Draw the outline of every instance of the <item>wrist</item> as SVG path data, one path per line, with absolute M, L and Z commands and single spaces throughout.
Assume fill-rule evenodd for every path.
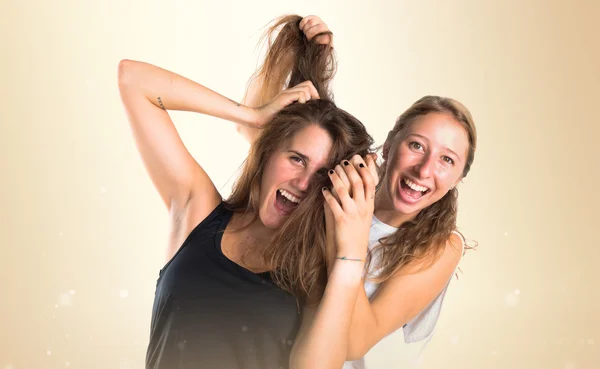
M 350 261 L 361 262 L 365 263 L 365 258 L 351 255 L 343 254 L 344 255 L 339 255 L 335 256 L 335 259 L 340 260 Z
M 242 118 L 240 122 L 237 122 L 244 125 L 246 125 L 245 126 L 254 128 L 260 126 L 259 121 L 259 114 L 257 109 L 248 106 L 242 105 L 240 103 L 239 107 L 242 111 Z
M 341 260 L 336 259 L 329 275 L 329 280 L 338 280 L 338 284 L 339 283 L 346 285 L 352 285 L 361 283 L 364 271 L 364 263 L 360 262 Z

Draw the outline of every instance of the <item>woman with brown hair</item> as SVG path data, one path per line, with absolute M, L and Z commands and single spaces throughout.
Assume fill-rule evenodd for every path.
M 303 314 L 302 327 L 295 341 L 291 362 L 295 368 L 364 368 L 364 355 L 384 337 L 402 328 L 406 343 L 427 342 L 433 332 L 448 284 L 457 267 L 466 246 L 464 239 L 456 228 L 458 184 L 468 173 L 473 162 L 477 138 L 474 122 L 468 109 L 456 100 L 437 96 L 426 96 L 416 102 L 399 117 L 384 143 L 378 177 L 367 180 L 356 174 L 366 167 L 372 168 L 372 163 L 358 156 L 328 172 L 332 183 L 322 192 L 327 200 L 328 256 L 328 278 L 324 294 L 308 299 Z M 252 80 L 245 101 L 250 104 L 265 101 L 284 86 L 291 69 L 285 64 L 276 62 L 295 54 L 294 45 L 280 48 L 276 54 L 267 54 L 265 61 Z M 299 28 L 311 38 L 311 30 L 319 30 L 320 35 L 330 31 L 318 17 L 310 16 L 299 22 Z M 246 138 L 260 137 L 260 133 L 255 128 L 239 130 Z M 371 188 L 380 179 L 374 198 L 374 212 L 369 212 Z M 291 229 L 285 235 L 290 240 L 302 240 L 302 234 Z M 302 295 L 293 284 L 282 278 L 284 288 Z
M 321 295 L 327 276 L 323 197 L 319 189 L 330 182 L 326 171 L 348 156 L 368 154 L 373 141 L 359 120 L 335 106 L 329 98 L 328 84 L 335 70 L 330 47 L 306 41 L 295 21 L 287 28 L 302 45 L 294 57 L 289 88 L 258 108 L 251 108 L 234 102 L 199 84 L 176 74 L 143 62 L 124 60 L 119 64 L 119 88 L 137 146 L 148 173 L 170 214 L 171 231 L 166 264 L 160 271 L 156 287 L 146 368 L 239 368 L 288 368 L 290 352 L 300 324 L 299 300 Z M 228 200 L 223 200 L 208 175 L 187 151 L 169 115 L 168 110 L 192 111 L 217 117 L 248 126 L 261 127 L 261 134 L 253 143 L 241 174 Z M 302 236 L 301 245 L 291 250 L 287 234 L 293 230 Z M 281 281 L 296 286 L 301 293 L 295 296 L 277 286 Z M 366 167 L 359 171 L 367 182 L 371 176 Z

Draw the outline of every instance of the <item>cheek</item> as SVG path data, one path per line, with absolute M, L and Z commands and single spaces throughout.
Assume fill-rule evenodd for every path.
M 456 172 L 456 170 L 447 170 L 446 168 L 442 168 L 442 169 L 438 171 L 437 177 L 438 187 L 439 188 L 445 191 L 449 190 L 458 180 L 460 176 Z
M 267 195 L 275 180 L 274 176 L 275 177 L 277 173 L 276 169 L 273 164 L 274 164 L 273 160 L 269 160 L 263 168 L 262 176 L 260 184 L 260 194 L 262 199 Z
M 275 159 L 269 161 L 264 169 L 263 175 L 263 179 L 262 184 L 265 190 L 270 190 L 268 189 L 274 186 L 278 186 L 282 183 L 287 181 L 293 174 L 289 166 L 283 160 L 279 160 Z
M 413 152 L 406 148 L 399 148 L 395 153 L 395 155 L 391 158 L 392 160 L 389 165 L 389 169 L 396 170 L 400 170 L 415 164 L 418 159 L 417 155 Z

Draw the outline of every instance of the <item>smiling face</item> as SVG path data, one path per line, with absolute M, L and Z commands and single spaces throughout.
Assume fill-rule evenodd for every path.
M 310 124 L 300 130 L 289 140 L 276 149 L 265 164 L 261 182 L 259 198 L 259 217 L 262 223 L 268 228 L 274 229 L 280 227 L 306 195 L 306 192 L 315 173 L 326 166 L 333 144 L 330 135 L 322 128 L 316 125 Z
M 401 222 L 417 215 L 419 211 L 439 200 L 462 179 L 469 148 L 469 138 L 466 130 L 452 115 L 445 113 L 430 113 L 417 117 L 403 129 L 398 132 L 384 147 L 384 159 L 386 159 L 386 175 L 383 180 L 381 191 L 382 201 L 394 215 L 391 219 L 385 220 L 390 224 Z

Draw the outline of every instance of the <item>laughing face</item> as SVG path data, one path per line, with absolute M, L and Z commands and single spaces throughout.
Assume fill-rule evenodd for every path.
M 387 167 L 381 190 L 382 203 L 387 205 L 388 215 L 386 220 L 387 224 L 401 223 L 417 215 L 419 211 L 439 200 L 462 179 L 462 174 L 467 158 L 469 143 L 467 131 L 451 115 L 443 113 L 430 113 L 418 117 L 405 128 L 398 132 L 384 151 Z
M 332 141 L 328 133 L 321 127 L 314 125 L 308 125 L 302 129 L 290 140 L 277 149 L 270 157 L 265 165 L 261 183 L 259 203 L 259 218 L 266 227 L 272 229 L 279 228 L 296 208 L 306 195 L 309 184 L 315 173 L 323 168 L 327 163 L 328 157 L 332 148 Z

